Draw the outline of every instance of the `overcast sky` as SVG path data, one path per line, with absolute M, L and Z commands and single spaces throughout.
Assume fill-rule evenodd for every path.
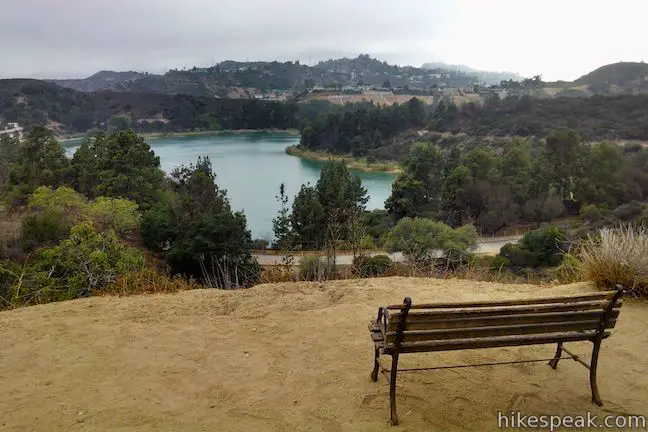
M 648 60 L 645 26 L 648 3 L 644 0 L 616 0 L 612 2 L 599 0 L 332 0 L 0 0 L 0 77 L 84 77 L 102 69 L 160 72 L 173 68 L 204 66 L 224 60 L 296 60 L 310 62 L 365 53 L 391 63 L 419 65 L 430 60 L 464 64 L 480 69 L 514 71 L 526 76 L 542 74 L 545 80 L 573 79 L 599 66 L 613 62 Z

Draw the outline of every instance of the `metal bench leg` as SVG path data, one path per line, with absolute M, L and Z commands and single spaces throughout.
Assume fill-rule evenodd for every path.
M 557 343 L 557 349 L 554 358 L 547 363 L 554 369 L 556 369 L 559 361 L 562 355 L 562 342 Z
M 377 380 L 380 366 L 379 361 L 379 356 L 380 354 L 379 349 L 375 349 L 374 368 L 371 374 L 371 377 L 372 381 L 376 382 Z
M 597 368 L 599 352 L 600 351 L 601 339 L 599 339 L 594 341 L 591 363 L 590 364 L 590 383 L 592 395 L 592 402 L 601 407 L 603 404 L 600 397 L 597 384 Z
M 396 406 L 396 387 L 397 369 L 399 354 L 397 353 L 392 355 L 391 373 L 390 380 L 390 418 L 392 425 L 398 425 L 398 418 Z

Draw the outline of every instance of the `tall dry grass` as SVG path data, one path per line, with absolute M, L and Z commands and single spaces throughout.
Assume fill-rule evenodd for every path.
M 629 289 L 637 296 L 648 296 L 648 227 L 621 226 L 613 229 L 605 228 L 600 231 L 600 236 L 591 236 L 581 245 L 578 255 L 581 262 L 581 267 L 584 277 L 595 282 L 597 286 L 604 288 L 610 288 L 620 284 Z
M 207 288 L 196 281 L 192 279 L 186 279 L 178 275 L 172 276 L 160 272 L 152 268 L 143 268 L 143 269 L 123 275 L 117 277 L 116 281 L 111 284 L 103 290 L 92 293 L 97 296 L 110 295 L 125 296 L 129 295 L 146 294 L 169 293 L 197 289 L 202 289 Z

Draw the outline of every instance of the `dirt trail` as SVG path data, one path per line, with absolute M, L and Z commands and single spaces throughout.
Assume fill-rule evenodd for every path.
M 416 302 L 441 300 L 464 300 L 576 293 L 591 290 L 587 283 L 562 286 L 503 285 L 466 281 L 397 278 L 329 282 L 262 285 L 249 290 L 233 292 L 205 290 L 168 295 L 96 298 L 34 307 L 0 313 L 0 431 L 399 431 L 497 430 L 497 411 L 520 410 L 528 414 L 648 414 L 648 304 L 631 300 L 624 306 L 614 335 L 604 343 L 599 365 L 599 386 L 606 406 L 599 408 L 591 405 L 587 371 L 575 362 L 562 361 L 557 371 L 543 364 L 490 367 L 403 374 L 399 379 L 398 401 L 401 425 L 392 429 L 388 423 L 388 384 L 382 377 L 377 384 L 369 381 L 373 351 L 366 325 L 379 305 L 398 302 L 407 294 Z M 408 367 L 553 356 L 554 346 L 542 346 L 402 356 L 402 367 Z M 589 355 L 589 343 L 572 344 L 574 351 Z

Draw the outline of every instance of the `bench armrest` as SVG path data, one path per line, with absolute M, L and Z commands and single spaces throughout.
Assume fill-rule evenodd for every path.
M 377 317 L 375 321 L 376 325 L 380 329 L 384 336 L 385 333 L 386 335 L 388 323 L 389 317 L 389 312 L 387 308 L 385 307 L 380 307 L 378 310 Z

